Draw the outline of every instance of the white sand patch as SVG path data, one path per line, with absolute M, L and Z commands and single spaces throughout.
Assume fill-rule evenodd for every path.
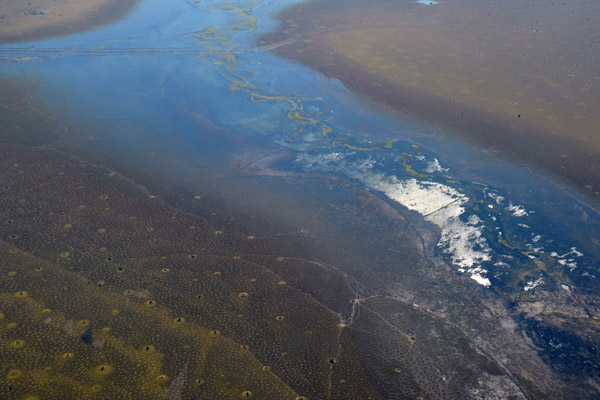
M 358 162 L 347 163 L 337 156 L 325 155 L 314 155 L 300 154 L 296 160 L 309 169 L 315 168 L 321 170 L 342 172 L 359 181 L 369 188 L 383 193 L 389 198 L 411 210 L 417 211 L 427 220 L 440 228 L 441 238 L 438 244 L 460 270 L 469 273 L 476 282 L 485 286 L 490 286 L 490 280 L 485 278 L 486 270 L 481 267 L 481 263 L 490 260 L 491 250 L 482 234 L 483 230 L 483 222 L 474 214 L 467 217 L 465 222 L 461 217 L 466 211 L 464 205 L 469 201 L 468 197 L 449 186 L 436 182 L 418 180 L 414 178 L 406 179 L 399 179 L 394 175 L 387 175 L 382 172 L 377 172 L 373 166 L 377 164 L 371 158 Z
M 521 206 L 517 205 L 515 205 L 511 202 L 509 202 L 509 204 L 506 209 L 510 211 L 511 211 L 513 216 L 518 217 L 527 216 L 528 214 L 526 210 Z
M 579 266 L 574 258 L 582 257 L 584 254 L 578 251 L 576 247 L 571 247 L 569 252 L 567 252 L 561 255 L 556 252 L 551 252 L 549 255 L 556 259 L 558 263 L 569 268 L 570 272 L 571 272 Z
M 492 192 L 490 192 L 486 195 L 492 199 L 495 200 L 498 205 L 500 205 L 503 203 L 504 199 L 504 197 Z
M 543 280 L 541 277 L 534 281 L 528 281 L 525 287 L 524 286 L 524 291 L 528 291 L 532 290 L 541 285 L 545 282 Z
M 438 159 L 436 158 L 428 164 L 425 170 L 428 173 L 435 173 L 437 172 L 441 173 L 446 172 L 450 169 L 446 168 L 443 168 L 440 164 Z

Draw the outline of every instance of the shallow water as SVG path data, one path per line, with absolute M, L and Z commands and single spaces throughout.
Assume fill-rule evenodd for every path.
M 597 202 L 599 145 L 597 132 L 598 86 L 600 79 L 595 47 L 600 39 L 597 22 L 598 3 L 590 0 L 548 3 L 533 0 L 519 3 L 510 0 L 484 3 L 474 0 L 443 2 L 430 6 L 408 1 L 373 0 L 366 4 L 350 0 L 314 0 L 277 15 L 282 24 L 280 29 L 261 38 L 261 43 L 272 46 L 277 54 L 299 61 L 341 81 L 353 90 L 380 104 L 428 123 L 443 136 L 450 134 L 463 138 L 491 151 L 498 151 L 517 159 L 524 164 L 553 175 L 584 192 Z
M 72 370 L 47 370 L 65 377 L 65 392 L 86 384 L 85 396 L 124 394 L 131 380 L 156 397 L 163 392 L 228 398 L 249 395 L 321 398 L 388 398 L 403 387 L 403 396 L 462 397 L 470 385 L 484 385 L 490 393 L 559 397 L 568 384 L 544 393 L 543 382 L 563 373 L 554 366 L 561 358 L 549 344 L 537 339 L 538 350 L 526 349 L 548 365 L 528 384 L 510 363 L 497 365 L 491 354 L 507 350 L 492 310 L 536 333 L 550 328 L 533 324 L 530 304 L 538 304 L 549 316 L 570 312 L 587 330 L 582 343 L 570 341 L 583 355 L 566 366 L 575 370 L 597 356 L 588 347 L 597 337 L 591 321 L 596 314 L 600 231 L 597 204 L 498 155 L 429 132 L 417 121 L 388 114 L 351 93 L 341 82 L 276 56 L 256 44 L 258 35 L 277 25 L 269 15 L 296 1 L 169 2 L 146 0 L 124 20 L 90 32 L 37 42 L 2 46 L 0 72 L 4 88 L 2 118 L 11 125 L 5 132 L 6 188 L 3 212 L 3 272 L 24 280 L 3 285 L 2 324 L 19 316 L 25 333 L 32 331 L 26 316 L 48 331 L 27 339 L 38 346 L 22 367 L 15 352 L 4 352 L 3 393 L 8 395 L 11 371 L 20 370 L 12 385 L 20 397 L 50 390 L 39 376 L 57 355 L 44 356 L 43 338 L 54 328 L 68 337 L 57 341 L 57 354 L 67 354 L 69 346 L 78 347 L 89 361 Z M 39 303 L 18 305 L 20 287 L 35 281 L 30 261 L 16 260 L 11 248 L 47 264 L 64 286 L 77 285 L 77 299 L 87 296 L 80 278 L 109 289 L 96 295 L 104 305 L 100 313 L 90 302 L 70 310 L 57 287 L 50 290 L 36 283 L 29 290 Z M 150 341 L 124 320 L 111 323 L 106 315 L 113 307 L 149 330 L 162 349 L 157 359 L 143 359 L 143 368 L 112 381 L 95 368 L 106 362 L 117 371 L 138 359 L 129 353 Z M 95 353 L 77 340 L 89 318 L 95 331 L 106 325 L 116 332 L 101 339 L 113 352 Z M 260 301 L 248 307 L 239 303 L 260 274 L 270 274 L 258 290 Z M 214 330 L 227 339 L 216 362 L 205 341 Z M 165 348 L 185 354 L 189 346 L 202 346 L 203 358 L 178 362 Z M 239 347 L 249 342 L 258 349 L 238 368 L 230 365 Z M 82 216 L 72 211 L 83 198 L 95 205 L 91 214 Z M 180 315 L 195 325 L 184 333 L 169 325 Z M 39 210 L 24 205 L 37 184 L 40 189 Z M 26 166 L 22 181 L 10 166 L 39 164 L 40 177 Z M 155 230 L 163 233 L 164 247 L 148 247 Z M 456 365 L 452 351 L 473 352 L 472 357 Z M 461 378 L 440 385 L 441 376 L 455 369 Z M 43 304 L 63 314 L 47 323 Z M 194 302 L 201 291 L 211 305 L 200 309 Z M 478 338 L 483 338 L 485 362 L 476 358 Z M 480 383 L 467 382 L 471 370 L 481 371 Z M 115 233 L 109 240 L 96 237 L 101 228 Z M 68 176 L 42 174 L 45 165 Z M 188 265 L 193 254 L 204 260 L 201 266 Z M 451 349 L 447 355 L 432 353 L 432 346 Z M 152 298 L 165 307 L 153 315 Z M 486 373 L 506 380 L 492 385 Z M 60 187 L 69 192 L 61 209 Z M 213 279 L 230 279 L 223 290 Z M 35 151 L 9 143 L 34 144 Z M 68 233 L 82 221 L 78 236 Z M 134 215 L 145 223 L 125 223 Z M 203 232 L 195 238 L 186 225 Z M 292 333 L 276 325 L 285 320 Z M 109 257 L 115 266 L 101 268 Z M 6 325 L 1 334 L 14 337 Z M 178 279 L 164 280 L 171 271 Z M 113 255 L 97 254 L 101 247 Z M 133 294 L 137 305 L 128 308 Z

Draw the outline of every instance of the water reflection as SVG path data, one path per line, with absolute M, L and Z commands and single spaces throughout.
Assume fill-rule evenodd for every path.
M 393 117 L 358 99 L 339 82 L 277 57 L 256 44 L 256 34 L 275 26 L 268 15 L 277 11 L 278 2 L 164 2 L 144 1 L 127 19 L 103 29 L 32 44 L 3 46 L 1 117 L 6 127 L 2 137 L 2 274 L 0 332 L 8 346 L 2 348 L 2 395 L 54 397 L 73 392 L 73 397 L 264 398 L 466 398 L 481 390 L 500 397 L 557 397 L 573 389 L 585 396 L 595 389 L 564 382 L 564 369 L 596 373 L 580 366 L 598 361 L 592 345 L 596 340 L 595 305 L 598 217 L 593 204 L 514 164 L 451 139 L 441 140 L 414 121 Z M 564 359 L 543 333 L 549 331 L 579 356 Z M 580 338 L 560 333 L 564 319 L 582 333 Z M 505 327 L 519 325 L 527 336 Z

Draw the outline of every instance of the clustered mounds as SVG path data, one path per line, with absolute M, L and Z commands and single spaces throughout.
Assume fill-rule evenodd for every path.
M 68 392 L 72 397 L 106 399 L 138 397 L 159 398 L 178 392 L 185 398 L 254 398 L 299 399 L 327 397 L 331 367 L 325 361 L 339 350 L 339 316 L 280 279 L 272 269 L 287 267 L 284 259 L 277 260 L 269 254 L 282 253 L 267 240 L 248 240 L 246 233 L 211 227 L 204 217 L 187 214 L 174 215 L 172 210 L 101 169 L 27 147 L 4 145 L 0 149 L 0 179 L 11 189 L 0 192 L 0 208 L 4 213 L 0 222 L 0 236 L 15 240 L 0 242 L 0 288 L 0 366 L 0 398 L 56 398 Z M 350 357 L 347 364 L 340 359 L 335 365 L 350 382 L 362 374 L 360 364 Z M 267 254 L 248 261 L 239 254 Z M 362 396 L 357 385 L 356 396 Z
M 111 365 L 102 363 L 93 369 L 93 374 L 97 377 L 101 377 L 109 375 L 113 373 L 114 369 Z
M 23 374 L 23 372 L 19 369 L 13 369 L 9 371 L 6 377 L 7 380 L 14 380 L 20 378 Z
M 25 341 L 20 339 L 16 340 L 15 340 L 10 343 L 10 346 L 15 349 L 20 349 L 24 347 L 25 345 Z
M 156 377 L 156 382 L 163 385 L 167 383 L 168 379 L 167 375 L 161 374 Z

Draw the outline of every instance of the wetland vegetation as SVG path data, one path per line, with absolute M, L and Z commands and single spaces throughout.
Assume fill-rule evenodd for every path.
M 358 1 L 343 1 L 343 11 L 328 0 L 283 3 L 270 0 L 225 0 L 179 1 L 144 0 L 120 21 L 96 30 L 24 44 L 10 43 L 0 46 L 0 384 L 0 397 L 10 399 L 149 399 L 552 399 L 597 397 L 600 334 L 597 271 L 600 244 L 599 215 L 593 187 L 581 195 L 527 169 L 486 142 L 496 131 L 486 129 L 482 147 L 439 132 L 419 109 L 462 111 L 480 106 L 487 92 L 498 90 L 501 78 L 485 85 L 452 78 L 459 73 L 475 77 L 484 70 L 464 61 L 470 54 L 461 35 L 500 27 L 514 12 L 507 9 L 492 27 L 459 26 L 441 39 L 442 28 L 458 17 L 454 9 L 406 2 L 370 1 L 372 16 L 358 15 Z M 384 65 L 394 70 L 394 79 L 385 82 L 390 98 L 407 93 L 405 114 L 392 114 L 354 94 L 360 70 L 371 84 L 385 78 Z M 513 105 L 503 104 L 511 90 L 529 78 L 518 75 L 485 107 L 503 123 L 512 117 Z M 315 71 L 272 54 L 272 50 L 310 64 L 325 45 L 339 50 Z M 556 80 L 559 92 L 576 81 L 582 83 L 592 109 L 596 87 L 578 75 L 571 81 Z M 553 122 L 531 117 L 529 108 L 519 116 L 547 136 Z M 549 154 L 569 135 L 561 130 L 539 154 Z M 406 53 L 386 34 L 404 28 Z M 405 23 L 409 15 L 433 28 L 418 39 L 418 26 Z M 457 41 L 457 57 L 449 64 L 445 40 Z M 474 48 L 481 52 L 501 39 L 484 37 Z M 444 108 L 450 94 L 464 90 L 455 108 Z M 482 5 L 467 12 L 473 22 L 490 6 Z M 420 78 L 419 92 L 406 92 L 408 80 Z M 476 118 L 464 136 L 482 134 Z M 517 125 L 505 138 L 532 133 Z M 385 89 L 361 92 L 385 101 Z M 523 90 L 523 103 L 528 105 L 536 89 Z M 358 69 L 367 59 L 376 62 L 368 72 Z M 597 138 L 583 128 L 577 132 L 594 143 Z M 401 69 L 416 65 L 422 78 Z M 271 15 L 286 16 L 278 29 Z M 499 56 L 492 54 L 481 63 L 493 64 Z M 440 76 L 434 65 L 450 65 Z M 309 21 L 317 6 L 326 11 Z

